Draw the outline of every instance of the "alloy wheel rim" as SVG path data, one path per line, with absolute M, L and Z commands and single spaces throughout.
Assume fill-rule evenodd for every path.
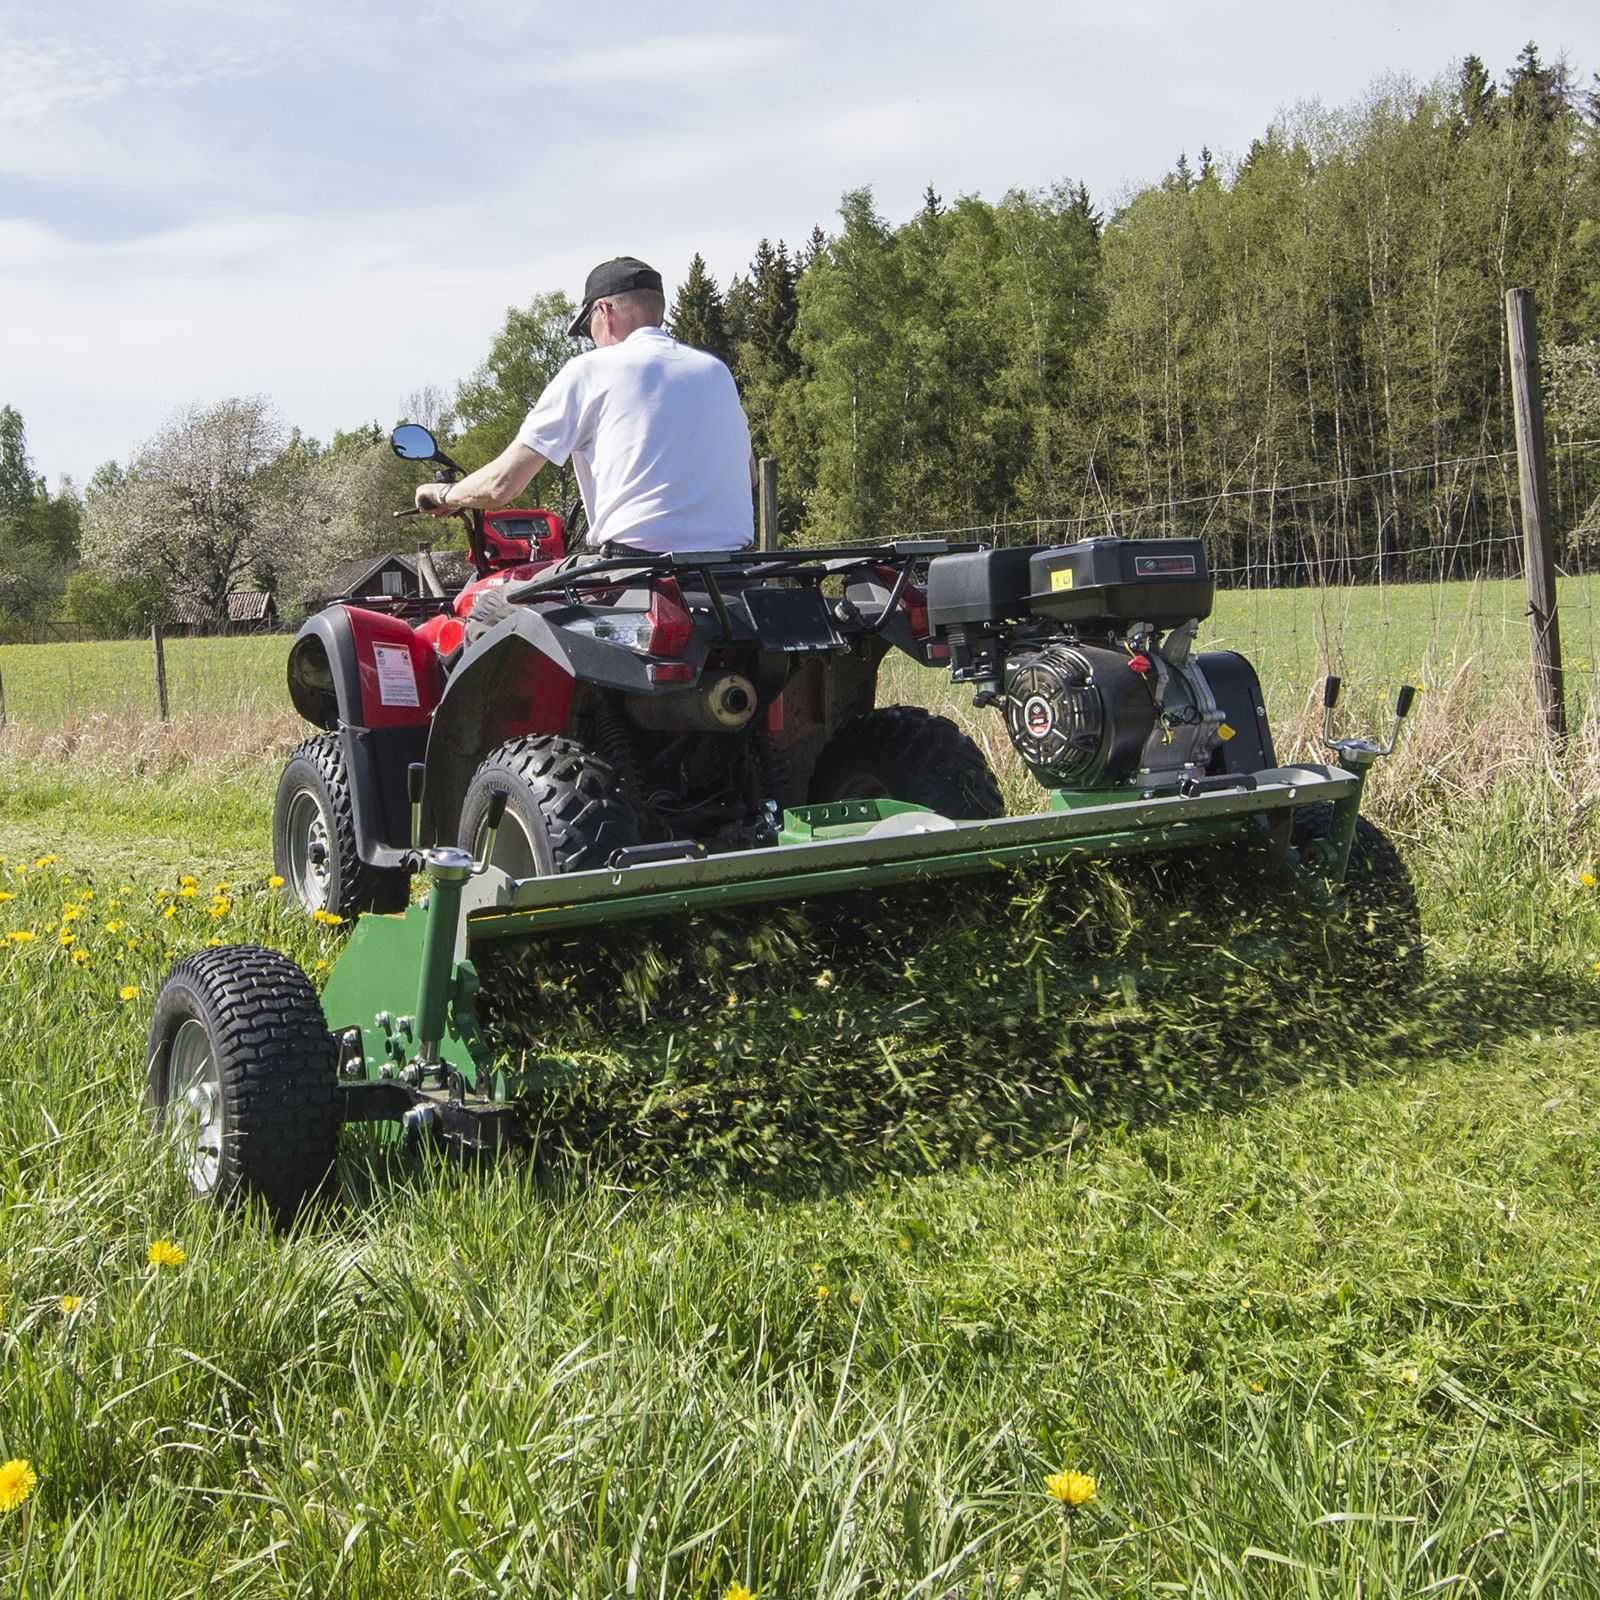
M 332 853 L 332 846 L 327 818 L 317 796 L 308 790 L 303 789 L 297 792 L 290 803 L 286 826 L 291 884 L 298 899 L 308 911 L 325 909 L 329 903 Z
M 190 1018 L 180 1026 L 171 1045 L 167 1073 L 168 1089 L 166 1116 L 168 1137 L 175 1157 L 196 1194 L 211 1194 L 220 1179 L 223 1141 L 223 1113 L 220 1074 L 207 1031 L 201 1022 Z

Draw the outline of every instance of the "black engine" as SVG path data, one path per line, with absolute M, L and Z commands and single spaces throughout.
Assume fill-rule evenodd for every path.
M 1214 589 L 1200 541 L 1098 538 L 1063 547 L 991 550 L 941 556 L 930 564 L 927 589 L 930 626 L 949 646 L 953 678 L 976 685 L 976 703 L 1000 706 L 1013 744 L 1040 783 L 1052 788 L 1093 789 L 1129 784 L 1156 786 L 1209 772 L 1250 770 L 1274 764 L 1255 672 L 1232 653 L 1190 655 L 1198 624 L 1210 614 Z M 1228 748 L 1241 732 L 1238 751 Z

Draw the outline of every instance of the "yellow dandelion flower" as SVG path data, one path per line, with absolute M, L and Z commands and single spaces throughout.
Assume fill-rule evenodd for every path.
M 190 882 L 182 885 L 177 893 L 180 898 L 190 899 L 195 898 L 198 894 L 198 888 L 196 884 Z
M 176 911 L 176 906 L 172 903 L 168 903 L 163 912 L 163 917 L 167 919 L 174 918 Z
M 61 917 L 62 923 L 70 923 L 79 919 L 82 914 L 82 907 L 69 902 L 63 906 Z
M 819 1283 L 815 1287 L 814 1292 L 816 1300 L 820 1303 L 825 1302 L 830 1298 L 831 1292 L 827 1284 Z
M 31 930 L 10 930 L 5 937 L 12 943 L 20 945 L 35 941 L 37 936 Z
M 124 883 L 119 886 L 118 892 L 123 895 L 134 893 L 134 886 L 130 883 Z
M 283 888 L 286 880 L 282 875 L 276 874 L 272 874 L 267 878 L 266 883 L 267 887 L 271 890 L 277 890 Z
M 181 887 L 197 887 L 198 879 L 192 874 L 182 874 L 179 881 Z
M 1585 870 L 1578 875 L 1578 883 L 1585 889 L 1594 890 L 1600 881 L 1593 872 Z
M 213 894 L 220 897 L 225 895 L 229 892 L 230 886 L 228 882 L 224 881 L 214 885 Z
M 17 1509 L 25 1503 L 32 1493 L 37 1483 L 37 1477 L 28 1459 L 14 1458 L 0 1464 L 0 1512 L 9 1512 Z
M 82 1307 L 83 1301 L 81 1296 L 65 1294 L 58 1298 L 58 1309 L 63 1316 L 71 1316 L 79 1311 Z
M 14 894 L 9 891 L 0 891 L 0 903 L 8 902 L 14 898 Z
M 730 1583 L 723 1596 L 723 1600 L 756 1600 L 755 1592 L 736 1580 Z
M 312 921 L 325 926 L 337 926 L 342 924 L 344 920 L 342 916 L 328 911 L 322 908 L 317 908 L 312 914 Z
M 178 1245 L 167 1239 L 159 1239 L 152 1242 L 147 1253 L 147 1259 L 150 1265 L 155 1267 L 176 1269 L 182 1266 L 186 1259 L 186 1252 Z
M 89 952 L 80 946 L 71 950 L 71 958 L 74 964 L 80 967 L 88 965 L 91 958 Z
M 58 942 L 61 947 L 71 947 L 75 942 L 75 935 L 66 931 L 62 931 L 58 936 Z
M 220 948 L 224 946 L 225 941 L 218 937 L 211 937 L 206 942 L 206 948 Z
M 55 865 L 57 861 L 57 856 L 53 854 L 45 854 L 36 859 L 33 866 L 37 869 L 42 869 Z
M 91 902 L 95 899 L 95 893 L 92 889 L 86 888 L 80 892 L 78 897 L 81 904 L 87 904 Z
M 315 973 L 320 973 L 328 970 L 328 963 L 325 959 L 319 958 L 313 962 L 311 970 Z
M 127 950 L 133 951 L 139 949 L 139 940 L 135 937 L 130 936 L 125 942 Z
M 1060 1503 L 1071 1508 L 1080 1507 L 1094 1499 L 1096 1494 L 1096 1483 L 1094 1477 L 1071 1469 L 1046 1476 L 1044 1485 L 1049 1494 Z
M 232 908 L 227 900 L 217 900 L 209 908 L 209 913 L 212 918 L 219 919 L 226 916 Z
M 136 998 L 140 991 L 139 985 L 129 983 L 121 986 L 118 991 L 119 1001 L 128 1002 Z
M 108 934 L 116 934 L 121 932 L 125 926 L 124 922 L 118 919 L 114 919 L 104 924 L 105 930 Z

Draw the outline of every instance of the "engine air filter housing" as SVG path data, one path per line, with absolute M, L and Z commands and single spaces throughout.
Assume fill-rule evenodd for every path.
M 1107 536 L 1034 553 L 1031 558 L 1029 605 L 1034 614 L 1083 627 L 1103 622 L 1117 629 L 1140 621 L 1165 630 L 1192 619 L 1204 619 L 1211 613 L 1214 589 L 1202 541 L 1191 539 L 1127 540 Z

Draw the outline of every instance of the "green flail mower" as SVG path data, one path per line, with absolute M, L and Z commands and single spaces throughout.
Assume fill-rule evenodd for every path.
M 476 1153 L 512 1147 L 526 1134 L 529 1103 L 565 1068 L 558 1055 L 500 1051 L 480 1009 L 480 972 L 497 945 L 651 919 L 673 940 L 693 938 L 694 914 L 1021 869 L 1053 861 L 1207 849 L 1232 853 L 1240 876 L 1275 874 L 1326 890 L 1362 874 L 1405 911 L 1395 950 L 1418 959 L 1414 899 L 1393 846 L 1359 811 L 1370 768 L 1392 749 L 1414 691 L 1401 689 L 1388 742 L 1333 737 L 1338 679 L 1327 680 L 1323 731 L 1333 762 L 1278 765 L 1255 671 L 1233 652 L 1192 653 L 1197 624 L 1210 611 L 1211 585 L 1199 541 L 1098 539 L 1047 550 L 956 550 L 919 557 L 917 659 L 942 664 L 1001 715 L 1012 743 L 1046 794 L 1044 807 L 1028 815 L 952 817 L 915 798 L 928 787 L 878 770 L 823 797 L 786 790 L 759 800 L 759 827 L 738 834 L 721 814 L 715 837 L 645 837 L 549 870 L 550 767 L 526 758 L 530 740 L 474 755 L 489 791 L 455 841 L 424 845 L 436 751 L 408 767 L 410 848 L 384 857 L 388 870 L 424 877 L 426 893 L 399 912 L 361 915 L 319 995 L 306 974 L 283 954 L 250 945 L 207 949 L 177 964 L 157 999 L 149 1038 L 147 1096 L 153 1118 L 196 1194 L 221 1202 L 256 1195 L 279 1217 L 291 1217 L 329 1176 L 343 1124 L 380 1124 Z M 659 560 L 689 614 L 718 630 L 696 672 L 735 671 L 730 614 L 786 619 L 775 642 L 755 629 L 750 648 L 780 657 L 750 667 L 753 727 L 783 728 L 785 686 L 815 664 L 824 622 L 847 666 L 864 654 L 846 624 L 870 631 L 875 669 L 883 615 L 906 607 L 908 578 L 891 573 L 874 613 L 861 597 L 837 604 L 797 564 L 738 557 Z M 653 603 L 637 561 L 601 593 L 535 582 L 507 598 L 569 626 L 598 610 Z M 533 746 L 582 763 L 583 693 L 565 733 Z M 477 650 L 515 630 L 502 608 Z M 610 817 L 628 795 L 588 795 Z M 859 717 L 838 734 L 850 748 L 862 745 Z M 781 604 L 748 600 L 765 583 L 785 597 Z M 932 740 L 930 760 L 949 763 L 950 741 Z M 589 785 L 622 764 L 584 766 Z M 541 1020 L 522 1015 L 519 1033 L 537 1039 Z M 817 615 L 796 626 L 797 609 L 814 598 Z M 531 772 L 532 795 L 516 792 L 516 773 Z M 711 590 L 713 605 L 694 606 L 695 586 Z M 825 743 L 813 770 L 832 771 Z

